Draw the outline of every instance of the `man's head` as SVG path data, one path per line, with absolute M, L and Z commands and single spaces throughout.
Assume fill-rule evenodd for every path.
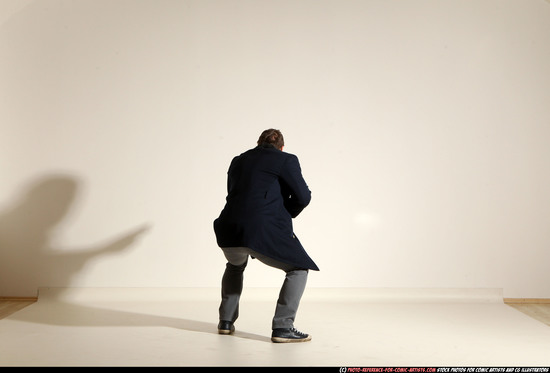
M 284 145 L 284 139 L 282 134 L 279 130 L 273 129 L 268 129 L 264 131 L 263 131 L 259 138 L 257 142 L 258 145 L 265 143 L 271 144 L 277 148 L 277 149 L 282 150 Z

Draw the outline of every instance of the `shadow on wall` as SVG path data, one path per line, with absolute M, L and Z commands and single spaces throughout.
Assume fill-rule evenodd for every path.
M 56 232 L 62 229 L 62 222 L 66 220 L 77 195 L 79 183 L 74 177 L 63 175 L 51 175 L 31 184 L 28 190 L 14 206 L 0 214 L 0 296 L 36 296 L 39 287 L 57 287 L 56 296 L 42 304 L 38 312 L 34 312 L 33 305 L 9 317 L 10 319 L 34 323 L 69 326 L 161 326 L 196 332 L 217 334 L 217 324 L 182 318 L 170 317 L 74 304 L 63 299 L 64 288 L 70 287 L 72 279 L 90 260 L 102 255 L 119 252 L 130 247 L 149 227 L 145 225 L 137 228 L 114 239 L 108 244 L 84 250 L 61 251 L 52 246 Z M 235 336 L 242 338 L 270 342 L 268 337 L 240 331 Z M 181 304 L 182 310 L 196 306 L 192 301 Z
M 73 278 L 84 266 L 88 261 L 101 255 L 120 252 L 131 246 L 139 236 L 149 229 L 145 224 L 112 240 L 107 244 L 92 248 L 73 250 L 60 250 L 54 247 L 54 236 L 60 228 L 61 223 L 65 220 L 78 193 L 79 182 L 76 178 L 66 175 L 51 175 L 42 178 L 31 184 L 28 189 L 12 207 L 0 213 L 0 296 L 36 296 L 38 287 L 70 287 Z

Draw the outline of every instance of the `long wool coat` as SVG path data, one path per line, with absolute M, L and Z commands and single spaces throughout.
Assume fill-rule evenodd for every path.
M 268 144 L 262 144 L 234 158 L 231 163 L 228 171 L 226 204 L 220 215 L 214 222 L 214 229 L 218 245 L 222 247 L 246 247 L 276 260 L 305 269 L 320 270 L 308 255 L 293 231 L 292 221 L 311 201 L 311 193 L 302 175 L 298 159 L 295 155 L 283 152 Z

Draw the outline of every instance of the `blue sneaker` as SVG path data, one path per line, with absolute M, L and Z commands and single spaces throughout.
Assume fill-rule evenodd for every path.
M 308 334 L 300 332 L 294 328 L 280 328 L 276 329 L 273 329 L 271 340 L 276 343 L 284 343 L 301 342 L 305 342 L 310 341 L 312 337 Z
M 233 323 L 234 322 L 221 320 L 218 325 L 218 333 L 228 335 L 234 333 L 235 329 Z

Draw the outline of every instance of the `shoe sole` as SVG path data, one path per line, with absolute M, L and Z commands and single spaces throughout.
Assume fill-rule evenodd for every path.
M 273 337 L 271 338 L 272 342 L 277 343 L 290 343 L 307 342 L 311 340 L 312 339 L 311 336 L 309 336 L 305 338 L 291 338 Z
M 218 334 L 227 335 L 233 334 L 234 330 L 218 329 Z

